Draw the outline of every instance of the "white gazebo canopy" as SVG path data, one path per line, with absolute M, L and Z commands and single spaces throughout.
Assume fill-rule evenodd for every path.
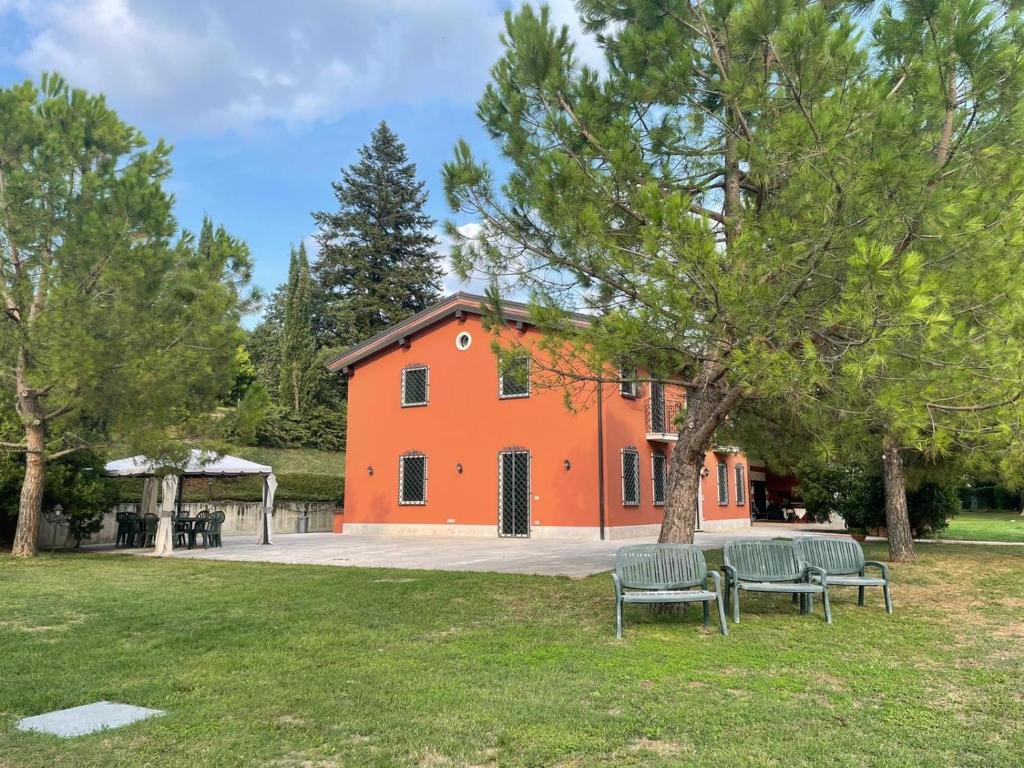
M 264 476 L 263 501 L 263 513 L 260 517 L 259 532 L 259 544 L 270 544 L 274 501 L 277 482 L 271 467 L 237 457 L 192 448 L 184 465 L 162 463 L 142 455 L 111 461 L 105 465 L 105 472 L 108 476 L 145 478 L 146 482 L 143 494 L 143 512 L 156 512 L 158 482 L 162 487 L 159 524 L 156 537 L 155 554 L 168 554 L 173 551 L 172 513 L 180 507 L 181 477 L 228 477 L 252 475 Z

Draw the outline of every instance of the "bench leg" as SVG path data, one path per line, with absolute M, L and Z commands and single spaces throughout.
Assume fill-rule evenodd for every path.
M 616 629 L 616 639 L 622 640 L 623 610 L 623 606 L 621 598 L 617 596 L 615 609 Z
M 813 613 L 814 601 L 813 593 L 801 593 L 801 615 L 808 615 Z
M 865 587 L 861 585 L 858 589 L 858 606 L 863 606 L 865 598 Z
M 735 624 L 740 623 L 740 616 L 739 593 L 738 585 L 734 585 L 732 589 L 731 599 L 733 612 L 733 619 Z
M 728 631 L 725 613 L 725 608 L 720 595 L 716 600 L 719 623 L 721 633 L 724 637 L 728 635 Z
M 883 592 L 885 601 L 885 605 L 887 614 L 891 614 L 893 612 L 893 608 L 891 599 L 890 588 L 887 581 L 883 586 Z
M 829 598 L 828 588 L 826 586 L 823 590 L 823 604 L 826 623 L 832 624 L 832 617 Z
M 705 628 L 708 628 L 710 625 L 710 607 L 708 601 L 703 601 L 703 623 Z

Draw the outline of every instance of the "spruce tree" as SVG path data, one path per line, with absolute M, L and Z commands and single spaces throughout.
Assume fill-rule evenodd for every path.
M 278 389 L 278 402 L 296 414 L 300 412 L 305 400 L 317 350 L 312 328 L 312 287 L 309 264 L 305 245 L 301 243 L 298 249 L 292 248 L 290 259 L 289 277 L 283 297 L 284 311 L 280 343 L 280 379 Z
M 317 286 L 323 297 L 323 332 L 326 342 L 335 346 L 349 346 L 429 306 L 438 299 L 443 272 L 432 229 L 436 221 L 422 211 L 428 199 L 424 181 L 417 180 L 415 164 L 408 160 L 404 144 L 383 121 L 373 132 L 370 143 L 359 150 L 360 160 L 342 172 L 341 180 L 332 184 L 339 206 L 335 212 L 320 211 L 313 214 L 318 230 L 319 256 L 314 268 Z

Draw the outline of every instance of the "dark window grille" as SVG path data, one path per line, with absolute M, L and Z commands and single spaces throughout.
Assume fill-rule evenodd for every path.
M 511 450 L 499 452 L 499 535 L 507 537 L 525 537 L 529 535 L 530 527 L 530 453 L 525 450 Z
M 650 387 L 650 428 L 652 432 L 665 433 L 669 431 L 667 422 L 667 418 L 664 388 L 662 382 L 651 382 Z
M 528 397 L 530 393 L 530 359 L 526 357 L 516 357 L 503 362 L 499 375 L 499 394 L 501 398 L 517 398 Z
M 636 398 L 638 386 L 636 369 L 631 370 L 626 368 L 620 369 L 620 393 L 623 397 L 632 398 Z
M 427 467 L 427 456 L 420 454 L 412 454 L 400 456 L 399 494 L 399 504 L 426 504 Z
M 638 506 L 640 502 L 639 459 L 639 453 L 634 449 L 628 448 L 622 450 L 622 502 L 624 506 Z
M 728 470 L 727 465 L 723 462 L 718 462 L 717 469 L 718 503 L 721 505 L 727 505 L 729 500 L 728 483 Z
M 735 493 L 737 505 L 745 505 L 745 491 L 746 487 L 745 480 L 745 472 L 743 464 L 738 464 L 735 468 L 735 481 L 736 489 Z
M 428 398 L 428 367 L 414 367 L 403 369 L 402 374 L 402 406 L 426 405 Z
M 664 505 L 666 493 L 666 456 L 661 453 L 654 453 L 652 457 L 653 497 L 653 501 L 654 505 Z

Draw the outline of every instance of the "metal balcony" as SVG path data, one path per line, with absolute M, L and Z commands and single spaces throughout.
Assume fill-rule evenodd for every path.
M 656 442 L 674 442 L 678 440 L 678 421 L 684 408 L 684 402 L 676 400 L 660 400 L 656 398 L 648 398 L 646 406 L 647 426 L 646 440 Z

